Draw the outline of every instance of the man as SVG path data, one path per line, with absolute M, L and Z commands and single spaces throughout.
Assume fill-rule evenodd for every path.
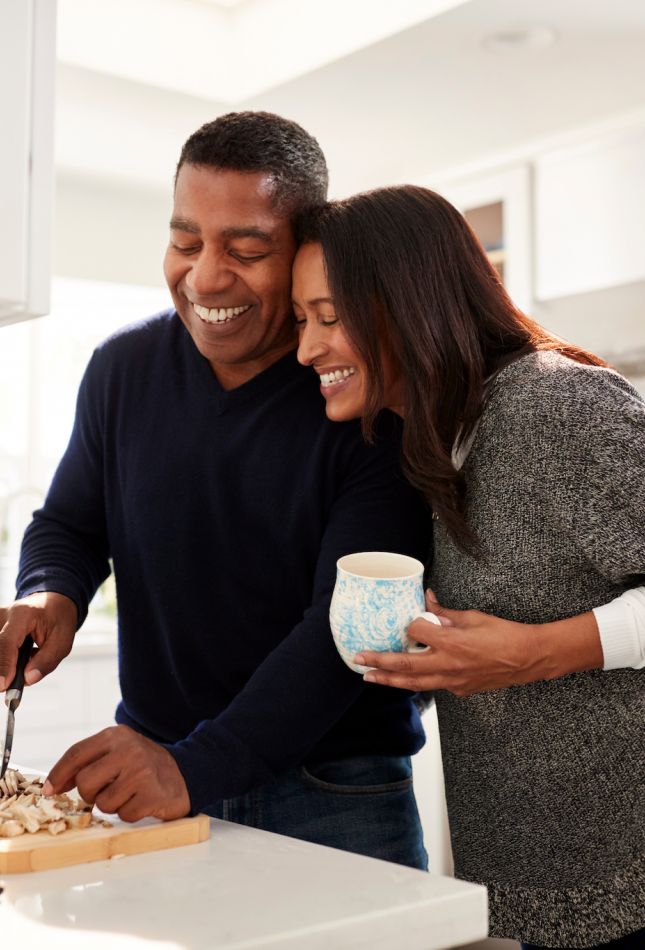
M 425 508 L 399 475 L 394 417 L 384 417 L 376 445 L 364 445 L 358 424 L 333 425 L 326 420 L 314 374 L 297 364 L 290 298 L 291 265 L 295 251 L 293 219 L 302 208 L 325 200 L 327 171 L 319 145 L 296 124 L 263 112 L 223 115 L 188 138 L 179 159 L 165 273 L 175 308 L 121 331 L 96 350 L 81 385 L 73 434 L 42 509 L 36 513 L 24 539 L 16 602 L 0 618 L 0 689 L 12 678 L 18 647 L 30 632 L 39 648 L 27 667 L 28 684 L 50 673 L 67 654 L 90 601 L 113 559 L 118 598 L 121 701 L 116 725 L 75 745 L 52 769 L 47 790 L 58 792 L 76 785 L 84 798 L 130 822 L 149 814 L 167 820 L 200 811 L 287 834 L 420 867 L 427 865 L 411 785 L 409 756 L 423 744 L 423 731 L 409 694 L 367 686 L 340 662 L 329 631 L 328 613 L 337 557 L 355 550 L 392 550 L 425 557 L 429 534 Z

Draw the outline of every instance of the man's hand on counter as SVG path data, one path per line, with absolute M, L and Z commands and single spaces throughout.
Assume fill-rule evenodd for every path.
M 5 691 L 14 678 L 19 648 L 27 635 L 31 635 L 38 648 L 28 663 L 25 672 L 25 683 L 32 685 L 54 670 L 71 651 L 77 624 L 77 607 L 70 598 L 56 592 L 38 592 L 16 601 L 8 607 L 0 607 L 0 692 Z
M 76 787 L 86 802 L 95 804 L 104 813 L 116 813 L 123 821 L 133 822 L 145 817 L 155 817 L 166 821 L 186 816 L 190 811 L 190 800 L 184 779 L 174 759 L 165 748 L 125 726 L 120 725 L 108 728 L 72 746 L 50 771 L 43 790 L 44 795 L 60 794 Z

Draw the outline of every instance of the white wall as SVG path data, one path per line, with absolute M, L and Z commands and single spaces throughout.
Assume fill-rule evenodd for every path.
M 172 206 L 171 183 L 165 188 L 146 188 L 141 184 L 96 177 L 92 178 L 61 171 L 57 176 L 55 197 L 53 270 L 55 275 L 146 286 L 164 286 L 162 262 L 168 238 L 168 225 Z

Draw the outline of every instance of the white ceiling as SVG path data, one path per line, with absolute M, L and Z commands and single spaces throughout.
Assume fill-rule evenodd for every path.
M 64 63 L 203 98 L 234 104 L 284 83 L 461 4 L 466 0 L 334 0 L 190 0 L 103 0 L 58 0 L 58 56 Z
M 318 137 L 329 159 L 335 196 L 389 182 L 433 176 L 526 146 L 527 142 L 645 108 L 645 2 L 639 0 L 331 0 L 241 0 L 228 10 L 218 0 L 59 0 L 59 61 L 57 109 L 57 161 L 61 171 L 119 179 L 168 190 L 179 148 L 188 134 L 201 123 L 233 108 L 264 108 L 295 118 Z M 495 52 L 483 45 L 486 37 L 532 26 L 548 26 L 557 38 L 551 46 Z
M 205 0 L 205 2 L 209 2 L 218 6 L 229 9 L 238 6 L 242 3 L 249 3 L 249 0 Z

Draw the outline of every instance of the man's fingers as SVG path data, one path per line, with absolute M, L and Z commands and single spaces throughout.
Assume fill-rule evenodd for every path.
M 0 630 L 0 691 L 6 690 L 15 676 L 18 651 L 26 636 L 32 632 L 25 613 L 10 614 Z
M 118 815 L 121 820 L 130 823 L 137 821 L 151 814 L 151 809 L 149 803 L 144 800 L 140 792 L 135 792 L 131 797 L 118 808 Z
M 119 814 L 119 817 L 123 817 L 122 810 L 125 807 L 137 796 L 139 791 L 136 782 L 126 780 L 121 776 L 117 776 L 109 785 L 100 792 L 95 801 L 97 808 L 103 812 L 109 814 Z
M 5 637 L 0 637 L 0 692 L 4 692 L 13 678 L 18 653 L 18 649 L 13 643 Z
M 25 677 L 27 684 L 31 685 L 51 673 L 71 651 L 74 636 L 63 634 L 57 629 L 52 632 L 44 643 L 32 657 L 26 668 Z
M 109 749 L 107 733 L 110 731 L 106 729 L 70 747 L 54 766 L 47 777 L 43 790 L 43 795 L 60 794 L 70 790 L 76 786 L 76 777 L 81 770 L 104 755 Z
M 106 753 L 78 771 L 75 777 L 75 784 L 83 800 L 89 803 L 98 803 L 98 799 L 102 797 L 119 776 L 121 769 L 117 755 Z M 102 810 L 107 810 L 100 806 Z

